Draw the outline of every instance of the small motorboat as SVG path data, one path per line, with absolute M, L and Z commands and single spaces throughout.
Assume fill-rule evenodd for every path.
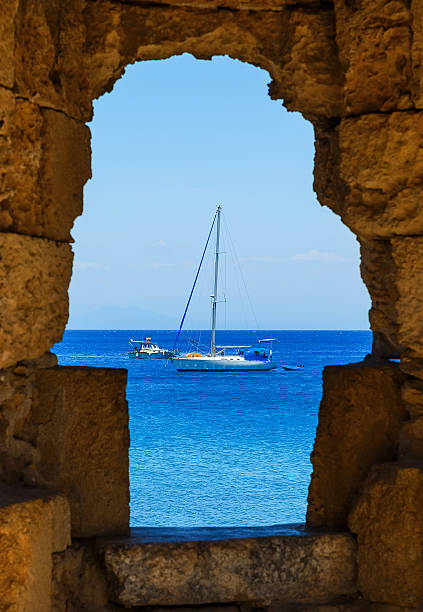
M 157 344 L 152 342 L 150 337 L 145 337 L 144 340 L 140 340 L 130 339 L 129 342 L 133 349 L 127 353 L 130 358 L 153 359 L 167 359 L 176 355 L 178 351 L 172 351 L 164 348 L 160 348 Z
M 283 371 L 284 370 L 291 371 L 295 371 L 302 370 L 304 369 L 304 365 L 300 365 L 298 366 L 282 366 Z

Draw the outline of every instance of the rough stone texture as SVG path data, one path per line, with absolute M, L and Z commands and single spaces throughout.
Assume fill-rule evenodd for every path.
M 343 222 L 364 240 L 393 237 L 398 235 L 423 234 L 423 214 L 421 204 L 423 192 L 423 149 L 421 145 L 423 137 L 423 112 L 398 112 L 389 114 L 374 114 L 344 119 L 338 124 L 324 122 L 316 126 L 316 150 L 315 186 L 320 202 L 328 206 L 342 217 Z
M 421 357 L 413 351 L 404 351 L 401 356 L 400 369 L 405 373 L 419 380 L 423 380 L 423 358 Z
M 128 63 L 141 59 L 161 59 L 187 51 L 200 58 L 227 54 L 268 69 L 276 82 L 275 89 L 282 92 L 288 106 L 311 116 L 343 116 L 350 114 L 421 108 L 422 46 L 418 36 L 412 36 L 413 26 L 418 33 L 422 30 L 421 8 L 416 0 L 411 3 L 405 0 L 380 0 L 352 5 L 344 0 L 337 0 L 334 8 L 327 2 L 283 0 L 176 0 L 154 5 L 144 1 L 116 2 L 84 0 L 58 3 L 32 2 L 30 6 L 8 0 L 8 12 L 5 21 L 5 38 L 9 43 L 3 82 L 10 87 L 14 76 L 15 87 L 19 94 L 43 106 L 59 109 L 74 117 L 88 119 L 92 98 L 110 88 Z M 8 73 L 13 60 L 14 73 Z
M 25 420 L 30 410 L 32 391 L 30 368 L 21 365 L 0 372 L 0 480 L 11 482 L 21 480 L 28 484 L 33 484 L 31 473 L 31 467 L 34 461 L 35 449 L 15 436 L 15 432 Z M 25 372 L 21 371 L 25 368 Z
M 204 10 L 227 8 L 238 10 L 265 11 L 271 10 L 276 11 L 280 11 L 287 7 L 291 7 L 299 4 L 312 8 L 316 4 L 316 0 L 302 0 L 300 4 L 297 0 L 208 0 L 158 0 L 157 4 L 166 6 L 179 7 Z M 148 0 L 131 0 L 131 4 L 142 7 L 152 5 Z
M 412 16 L 409 0 L 378 0 L 355 2 L 344 0 L 335 0 L 337 35 L 340 57 L 345 69 L 345 81 L 344 96 L 346 113 L 352 115 L 390 111 L 398 109 L 408 109 L 413 107 L 412 93 L 413 87 L 412 54 Z
M 73 537 L 89 537 L 107 534 L 127 534 L 129 529 L 129 497 L 128 454 L 129 440 L 127 403 L 125 398 L 126 370 L 98 368 L 57 367 L 36 370 L 35 375 L 32 404 L 29 414 L 15 435 L 37 449 L 32 468 L 36 482 L 65 493 L 69 498 L 71 510 L 72 533 Z
M 423 382 L 418 380 L 411 379 L 406 381 L 401 388 L 402 400 L 405 406 L 409 412 L 411 417 L 416 417 L 423 416 Z
M 76 118 L 80 118 L 89 107 L 89 91 L 84 77 L 83 52 L 86 30 L 83 18 L 83 12 L 87 4 L 86 0 L 63 0 L 59 1 L 30 0 L 24 1 L 20 0 L 14 19 L 14 42 L 13 46 L 14 56 L 14 91 L 24 98 L 42 107 L 56 109 Z M 82 105 L 78 111 L 78 104 Z
M 361 272 L 372 299 L 372 307 L 369 314 L 372 329 L 385 339 L 381 350 L 376 349 L 381 357 L 401 357 L 401 367 L 406 373 L 419 377 L 423 377 L 423 369 L 419 360 L 423 350 L 423 236 L 394 238 L 390 240 L 363 242 Z
M 52 552 L 64 550 L 70 543 L 70 520 L 68 503 L 64 497 L 30 488 L 14 487 L 2 484 L 0 488 L 0 565 L 2 569 L 0 576 L 0 609 L 21 612 L 45 612 L 50 609 L 51 593 Z
M 399 457 L 402 458 L 423 460 L 423 417 L 414 419 L 404 424 L 400 432 L 399 449 Z
M 108 608 L 108 593 L 105 573 L 99 563 L 91 542 L 76 542 L 64 551 L 53 555 L 53 575 L 52 590 L 53 612 L 89 610 L 97 612 Z
M 0 21 L 0 86 L 12 88 L 14 81 L 14 56 L 15 30 L 14 26 L 19 0 L 5 0 L 2 4 L 2 17 Z
M 396 306 L 398 298 L 398 289 L 396 283 L 397 279 L 395 265 L 393 261 L 391 241 L 386 240 L 376 240 L 368 242 L 361 241 L 361 275 L 371 297 L 371 307 L 369 313 L 369 319 L 373 335 L 373 344 L 372 353 L 376 356 L 382 358 L 397 358 L 403 355 L 404 349 L 400 344 L 398 336 L 398 319 Z
M 397 443 L 402 422 L 409 417 L 401 401 L 401 387 L 404 377 L 397 366 L 389 363 L 373 365 L 370 361 L 346 366 L 332 366 L 324 368 L 323 381 L 323 397 L 319 412 L 319 421 L 314 449 L 311 457 L 313 468 L 308 500 L 307 521 L 311 526 L 344 527 L 355 496 L 371 465 L 378 462 L 391 460 L 396 457 Z
M 125 397 L 126 371 L 96 368 L 71 368 L 53 367 L 56 360 L 55 355 L 47 354 L 34 362 L 24 362 L 0 372 L 0 479 L 44 486 L 67 493 L 71 504 L 73 533 L 84 537 L 109 533 L 127 533 L 129 517 L 128 447 L 129 443 L 127 405 Z
M 39 357 L 55 343 L 61 339 L 68 316 L 68 301 L 67 290 L 70 280 L 73 254 L 69 245 L 56 243 L 51 241 L 12 234 L 0 234 L 0 345 L 2 349 L 0 356 L 0 368 L 5 368 L 23 359 L 31 359 Z
M 33 2 L 30 10 L 23 2 L 14 16 L 14 69 L 15 89 L 19 95 L 41 106 L 58 109 L 75 118 L 86 120 L 90 118 L 92 99 L 111 89 L 115 80 L 120 77 L 126 65 L 140 59 L 162 59 L 188 51 L 199 58 L 209 59 L 214 55 L 228 55 L 260 66 L 269 71 L 276 82 L 274 93 L 281 91 L 289 108 L 297 108 L 310 115 L 336 115 L 342 111 L 342 78 L 335 40 L 335 16 L 330 6 L 309 1 L 298 3 L 290 1 L 269 0 L 241 2 L 243 10 L 215 10 L 225 8 L 235 8 L 239 0 L 194 2 L 182 2 L 183 6 L 158 5 L 151 7 L 151 3 L 97 2 L 83 0 L 67 1 L 60 3 Z M 272 4 L 277 6 L 277 10 L 267 10 Z
M 37 449 L 31 444 L 20 438 L 19 433 L 29 414 L 31 407 L 33 390 L 34 372 L 36 368 L 53 367 L 57 364 L 56 356 L 48 352 L 37 360 L 21 362 L 16 366 L 0 371 L 0 481 L 16 482 L 21 481 L 28 485 L 34 485 L 37 480 L 34 471 L 34 462 L 37 456 Z
M 319 605 L 308 605 L 304 606 L 300 605 L 279 605 L 276 602 L 265 608 L 269 612 L 416 612 L 415 608 L 402 607 L 380 604 L 373 604 L 360 598 L 350 600 L 344 600 L 329 604 Z M 245 612 L 242 608 L 240 612 Z
M 396 284 L 398 295 L 396 303 L 398 327 L 398 342 L 421 357 L 423 353 L 423 236 L 398 238 L 392 240 L 392 257 L 396 270 L 397 279 Z
M 89 4 L 84 18 L 91 24 L 87 34 L 87 47 L 90 53 L 86 61 L 87 79 L 91 86 L 93 97 L 97 97 L 112 87 L 115 80 L 121 76 L 124 66 L 138 60 L 161 59 L 187 52 L 200 59 L 210 59 L 214 55 L 227 55 L 267 69 L 274 81 L 270 88 L 272 97 L 283 98 L 286 106 L 292 110 L 299 110 L 311 116 L 320 115 L 336 115 L 341 112 L 342 98 L 342 80 L 335 48 L 333 15 L 329 10 L 281 9 L 276 12 L 193 10 L 181 8 L 155 8 L 116 4 L 105 1 L 100 6 Z
M 49 238 L 55 240 L 67 241 L 71 239 L 70 232 L 74 220 L 82 211 L 82 187 L 90 176 L 90 130 L 80 122 L 68 118 L 62 113 L 40 108 L 36 105 L 16 97 L 10 91 L 0 89 L 0 179 L 2 186 L 0 201 L 0 230 Z
M 423 473 L 422 464 L 401 465 L 392 463 L 374 467 L 364 485 L 356 505 L 349 518 L 349 527 L 358 536 L 358 580 L 359 590 L 367 600 L 401 606 L 423 607 Z
M 413 87 L 413 97 L 416 107 L 423 108 L 423 7 L 420 0 L 411 0 L 410 7 L 413 18 L 412 28 L 413 32 L 412 56 L 413 76 L 414 74 Z
M 107 540 L 99 545 L 108 575 L 112 601 L 125 606 L 200 604 L 218 602 L 278 600 L 283 602 L 302 603 L 331 601 L 336 597 L 353 594 L 356 590 L 355 541 L 349 534 L 308 534 L 232 540 L 167 543 L 156 542 L 142 543 L 135 539 Z

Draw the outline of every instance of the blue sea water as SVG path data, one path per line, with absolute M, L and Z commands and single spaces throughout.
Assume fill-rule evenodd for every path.
M 371 334 L 367 331 L 264 331 L 260 337 L 277 337 L 274 347 L 274 359 L 277 364 L 305 365 L 304 371 L 284 371 L 279 367 L 271 372 L 217 373 L 178 373 L 164 360 L 140 360 L 127 358 L 128 339 L 148 335 L 161 346 L 172 347 L 175 336 L 173 331 L 139 331 L 131 330 L 87 331 L 67 330 L 62 341 L 53 348 L 61 365 L 126 368 L 128 372 L 127 398 L 129 405 L 131 442 L 130 461 L 131 526 L 247 526 L 302 522 L 305 516 L 307 493 L 311 470 L 310 455 L 315 435 L 322 384 L 322 369 L 326 365 L 361 361 L 371 348 Z M 222 331 L 218 337 L 219 344 L 248 344 L 257 342 L 257 335 L 250 331 Z M 202 341 L 208 342 L 209 332 L 202 332 Z

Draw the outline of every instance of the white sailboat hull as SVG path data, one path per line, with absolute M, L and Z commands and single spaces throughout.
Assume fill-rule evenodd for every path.
M 268 371 L 278 367 L 271 360 L 265 361 L 260 360 L 254 361 L 241 358 L 237 356 L 200 357 L 196 358 L 180 357 L 175 357 L 171 359 L 177 371 L 196 371 L 219 372 L 248 371 Z

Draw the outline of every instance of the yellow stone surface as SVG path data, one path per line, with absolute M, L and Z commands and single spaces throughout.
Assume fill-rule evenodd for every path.
M 408 1 L 400 0 L 376 0 L 354 3 L 343 0 L 335 0 L 335 6 L 337 37 L 341 61 L 345 67 L 345 83 L 344 94 L 346 114 L 353 115 L 391 111 L 397 109 L 413 108 L 412 93 L 413 87 L 412 54 L 412 38 L 411 26 L 413 18 Z
M 14 232 L 68 242 L 71 238 L 70 233 L 74 220 L 82 211 L 82 193 L 84 184 L 91 175 L 90 130 L 83 124 L 67 117 L 62 113 L 40 108 L 36 105 L 13 95 L 9 90 L 0 90 L 0 176 L 2 180 L 2 190 L 0 196 L 0 231 Z
M 52 553 L 64 550 L 70 543 L 70 515 L 67 500 L 62 496 L 34 489 L 0 484 L 0 565 L 2 569 L 0 573 L 0 609 L 12 612 L 47 612 L 51 608 Z
M 368 601 L 419 608 L 423 608 L 423 470 L 420 463 L 405 465 L 392 463 L 373 467 L 361 491 L 355 506 L 350 515 L 348 523 L 352 532 L 357 534 L 358 542 L 358 589 Z
M 14 58 L 15 36 L 15 19 L 19 4 L 19 0 L 3 0 L 1 8 L 2 12 L 0 22 L 0 86 L 12 88 L 14 83 L 14 75 L 15 71 Z
M 340 215 L 344 223 L 363 240 L 386 239 L 409 234 L 414 235 L 423 234 L 423 209 L 421 205 L 423 194 L 423 149 L 421 145 L 423 137 L 423 112 L 379 113 L 344 119 L 336 126 L 324 126 L 316 132 L 317 137 L 315 185 L 320 201 Z
M 39 357 L 55 343 L 61 339 L 68 317 L 68 300 L 67 291 L 70 279 L 73 255 L 69 245 L 52 241 L 9 233 L 0 233 L 0 308 L 1 312 L 0 323 L 0 368 L 5 368 L 23 359 L 31 359 Z
M 34 459 L 33 472 L 37 482 L 66 494 L 70 501 L 73 537 L 90 537 L 108 534 L 127 534 L 129 529 L 129 480 L 128 449 L 129 445 L 128 414 L 125 392 L 127 372 L 123 370 L 100 368 L 56 367 L 37 370 L 34 375 L 32 407 L 20 432 L 20 437 L 37 449 L 37 455 Z
M 411 379 L 405 382 L 401 388 L 402 400 L 407 409 L 412 417 L 416 417 L 423 416 L 423 381 Z
M 359 364 L 326 367 L 323 376 L 323 396 L 319 411 L 319 420 L 314 448 L 311 458 L 313 466 L 313 471 L 309 491 L 307 515 L 307 523 L 312 526 L 330 528 L 346 526 L 347 518 L 357 492 L 369 469 L 375 463 L 391 460 L 396 457 L 397 442 L 402 423 L 409 417 L 401 401 L 401 387 L 404 377 L 396 365 L 374 365 L 364 362 Z

